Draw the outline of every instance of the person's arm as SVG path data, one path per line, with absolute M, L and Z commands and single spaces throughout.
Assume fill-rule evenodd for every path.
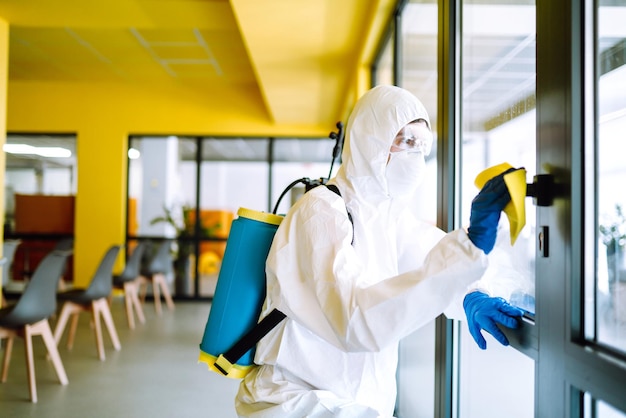
M 486 349 L 486 342 L 480 330 L 484 330 L 493 335 L 496 340 L 505 346 L 509 344 L 508 340 L 499 328 L 497 324 L 516 329 L 519 324 L 517 319 L 523 315 L 523 311 L 507 303 L 502 297 L 492 297 L 483 291 L 476 290 L 468 293 L 464 298 L 463 305 L 467 319 L 470 333 L 477 344 L 482 349 Z M 504 175 L 517 169 L 511 168 L 487 182 L 472 202 L 468 236 L 473 243 L 487 254 L 492 251 L 496 242 L 498 224 L 502 210 L 510 202 L 510 196 L 504 181 Z
M 479 279 L 486 268 L 486 256 L 468 240 L 466 232 L 459 230 L 445 235 L 430 251 L 421 267 L 386 279 L 377 276 L 380 272 L 369 270 L 352 247 L 352 226 L 344 213 L 323 199 L 314 200 L 310 197 L 285 218 L 275 238 L 267 263 L 269 307 L 277 307 L 290 318 L 339 348 L 348 351 L 378 351 L 402 338 L 435 318 L 455 299 L 461 299 L 468 285 Z

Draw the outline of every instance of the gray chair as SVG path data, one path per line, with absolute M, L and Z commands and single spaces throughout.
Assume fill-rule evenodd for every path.
M 87 289 L 74 289 L 63 292 L 57 293 L 57 300 L 64 302 L 54 332 L 54 338 L 58 346 L 70 315 L 73 315 L 67 342 L 67 348 L 71 349 L 73 345 L 79 314 L 89 310 L 92 314 L 93 326 L 95 334 L 99 359 L 105 361 L 105 356 L 100 315 L 103 318 L 115 350 L 120 350 L 121 346 L 109 307 L 108 300 L 112 292 L 113 280 L 113 268 L 121 247 L 113 244 L 107 251 L 101 261 Z
M 11 268 L 17 248 L 21 244 L 21 240 L 8 240 L 3 242 L 3 251 L 2 256 L 4 260 L 2 262 L 2 284 L 0 287 L 0 307 L 5 306 L 6 302 L 3 296 L 1 291 L 9 282 L 11 278 Z
M 4 356 L 1 381 L 6 382 L 13 344 L 13 340 L 17 335 L 25 339 L 26 361 L 30 394 L 32 403 L 37 403 L 37 396 L 33 355 L 33 347 L 32 336 L 41 335 L 61 385 L 66 385 L 68 381 L 49 323 L 48 319 L 56 310 L 56 288 L 68 255 L 52 251 L 39 264 L 23 293 L 15 305 L 0 309 L 0 338 L 8 338 Z
M 140 323 L 145 323 L 145 318 L 142 306 L 139 300 L 139 288 L 141 261 L 146 247 L 146 242 L 140 242 L 135 248 L 127 260 L 124 270 L 118 275 L 113 276 L 113 286 L 114 288 L 123 290 L 124 296 L 127 319 L 129 328 L 134 329 L 135 325 L 133 308 L 136 313 Z
M 142 298 L 145 302 L 146 289 L 148 284 L 152 284 L 156 312 L 160 315 L 162 313 L 160 292 L 162 293 L 169 310 L 174 310 L 174 303 L 170 293 L 167 281 L 166 276 L 173 273 L 173 262 L 170 250 L 172 244 L 171 240 L 164 240 L 159 246 L 155 254 L 150 260 L 146 268 L 141 271 L 140 280 L 142 291 Z

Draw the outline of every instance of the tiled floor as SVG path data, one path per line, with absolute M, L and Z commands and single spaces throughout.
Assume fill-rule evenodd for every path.
M 234 397 L 238 387 L 238 381 L 225 378 L 207 370 L 206 366 L 197 362 L 199 346 L 210 308 L 209 302 L 178 302 L 174 311 L 164 310 L 162 316 L 156 316 L 152 302 L 145 305 L 146 324 L 137 324 L 135 331 L 128 328 L 121 298 L 112 303 L 112 312 L 122 347 L 120 351 L 115 351 L 105 330 L 106 361 L 98 361 L 94 336 L 87 313 L 81 314 L 74 347 L 70 352 L 65 346 L 67 332 L 60 344 L 59 351 L 69 379 L 67 387 L 59 384 L 51 362 L 46 360 L 44 345 L 40 337 L 34 337 L 35 369 L 39 402 L 33 405 L 29 400 L 23 340 L 15 340 L 7 383 L 0 384 L 0 416 L 4 418 L 20 417 L 73 418 L 147 417 L 154 418 L 235 418 Z M 1 352 L 3 356 L 5 344 L 3 340 Z M 50 325 L 54 330 L 54 320 Z

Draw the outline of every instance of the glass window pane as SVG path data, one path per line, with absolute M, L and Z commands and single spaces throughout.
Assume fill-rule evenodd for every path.
M 176 238 L 172 256 L 174 270 L 167 279 L 173 293 L 178 296 L 191 294 L 192 289 L 191 274 L 193 270 L 190 259 L 193 249 L 190 233 L 193 229 L 190 220 L 189 214 L 195 211 L 196 201 L 196 166 L 195 157 L 197 148 L 195 139 L 170 136 L 168 137 L 138 137 L 131 140 L 129 154 L 128 231 L 129 237 L 160 238 Z
M 269 170 L 267 161 L 269 145 L 269 139 L 247 138 L 203 138 L 200 177 L 200 217 L 199 256 L 197 270 L 200 279 L 198 285 L 200 296 L 206 297 L 213 296 L 232 221 L 236 218 L 238 209 L 242 207 L 266 212 L 268 197 L 267 187 Z
M 428 112 L 434 137 L 433 147 L 426 161 L 427 173 L 426 179 L 419 189 L 413 204 L 414 211 L 417 217 L 433 224 L 437 223 L 437 131 L 437 44 L 438 32 L 437 21 L 438 6 L 435 0 L 411 0 L 401 12 L 401 63 L 399 85 L 414 93 L 424 105 Z M 405 338 L 401 343 L 399 357 L 397 415 L 401 417 L 434 417 L 435 381 L 435 320 Z
M 486 168 L 505 162 L 515 167 L 525 167 L 529 184 L 536 173 L 535 62 L 535 6 L 526 1 L 516 5 L 508 1 L 501 5 L 486 5 L 480 1 L 465 1 L 463 6 L 462 73 L 462 150 L 461 168 L 462 218 L 467 223 L 469 219 L 471 201 L 478 191 L 474 184 L 475 176 Z M 490 255 L 490 263 L 498 265 L 497 280 L 492 280 L 488 273 L 484 287 L 534 314 L 534 239 L 536 226 L 534 205 L 530 199 L 526 199 L 526 225 L 512 248 L 510 244 L 507 216 L 501 217 L 498 245 Z
M 601 2 L 598 12 L 598 44 L 597 69 L 599 78 L 597 82 L 597 194 L 596 198 L 598 221 L 596 308 L 597 318 L 596 338 L 602 343 L 626 352 L 626 195 L 623 191 L 626 180 L 626 167 L 622 158 L 626 151 L 626 144 L 623 135 L 626 129 L 626 64 L 626 29 L 622 21 L 626 16 L 626 1 Z
M 333 151 L 336 141 L 329 138 L 311 139 L 293 139 L 275 139 L 274 144 L 274 162 L 272 168 L 272 211 L 278 202 L 277 213 L 285 213 L 305 191 L 305 183 L 300 183 L 292 188 L 281 197 L 290 184 L 305 177 L 314 180 L 331 177 L 336 173 L 340 163 L 339 158 L 332 165 L 332 175 L 330 175 Z
M 390 85 L 394 85 L 393 74 L 394 57 L 393 54 L 394 44 L 392 35 L 386 41 L 382 50 L 379 60 L 376 64 L 374 75 L 375 77 L 374 84 L 379 85 L 383 84 Z
M 195 207 L 196 197 L 195 150 L 196 146 L 194 140 L 171 136 L 169 137 L 149 137 L 135 138 L 131 140 L 130 148 L 137 151 L 130 160 L 129 169 L 129 236 L 150 236 L 174 238 L 184 227 L 183 208 Z M 168 213 L 172 214 L 172 222 L 156 221 Z
M 7 134 L 3 148 L 5 153 L 4 218 L 4 232 L 5 248 L 2 254 L 9 256 L 10 240 L 21 240 L 15 249 L 10 263 L 3 268 L 2 286 L 5 292 L 21 293 L 28 280 L 41 261 L 60 239 L 72 237 L 74 230 L 74 212 L 77 183 L 76 135 L 16 134 Z M 70 259 L 61 284 L 71 283 L 73 279 L 73 265 Z M 45 214 L 41 214 L 42 205 L 46 207 Z
M 526 167 L 528 183 L 536 173 L 535 66 L 535 4 L 531 1 L 503 1 L 502 3 L 467 0 L 463 2 L 462 40 L 461 137 L 461 219 L 468 225 L 471 203 L 478 190 L 474 184 L 477 174 L 489 167 L 505 162 L 515 167 Z M 460 417 L 534 417 L 534 361 L 510 347 L 503 347 L 487 334 L 487 351 L 481 351 L 467 331 L 467 325 L 462 323 L 460 377 L 463 390 L 459 396 Z M 495 296 L 500 296 L 534 314 L 535 210 L 530 199 L 526 199 L 526 225 L 512 247 L 507 216 L 501 217 L 497 246 L 490 254 L 490 267 L 479 285 Z M 509 376 L 515 376 L 515 386 L 502 385 L 501 375 L 504 368 Z M 472 382 L 482 382 L 478 386 Z
M 131 139 L 129 155 L 128 237 L 147 238 L 158 240 L 162 238 L 175 238 L 173 249 L 174 272 L 169 280 L 177 297 L 194 296 L 209 297 L 213 295 L 231 223 L 240 207 L 267 212 L 268 200 L 269 167 L 268 163 L 270 140 L 266 138 L 195 138 L 170 136 L 166 137 L 135 137 Z M 311 149 L 306 149 L 304 153 L 312 155 Z M 326 155 L 331 155 L 332 144 Z
M 601 400 L 594 399 L 589 393 L 585 393 L 584 398 L 584 418 L 626 418 L 626 413 L 623 412 L 615 408 L 611 405 Z
M 478 417 L 483 418 L 534 418 L 534 395 L 535 365 L 532 359 L 510 347 L 506 347 L 501 345 L 487 333 L 483 332 L 487 341 L 487 351 L 480 350 L 469 333 L 466 323 L 461 323 L 461 332 L 459 385 L 461 389 L 459 397 L 459 418 L 466 418 Z M 509 376 L 512 384 L 506 384 Z
M 402 30 L 402 56 L 401 79 L 400 85 L 415 94 L 425 106 L 429 116 L 434 137 L 433 146 L 430 154 L 427 158 L 427 177 L 416 196 L 413 206 L 419 217 L 435 224 L 437 219 L 437 163 L 436 159 L 437 151 L 437 72 L 438 6 L 435 0 L 414 0 L 409 2 L 402 12 L 401 26 Z
M 5 157 L 5 232 L 13 232 L 13 227 L 15 204 L 15 194 L 76 195 L 77 179 L 76 150 L 76 137 L 72 135 L 38 135 L 8 134 L 4 145 Z M 46 150 L 54 154 L 46 154 Z

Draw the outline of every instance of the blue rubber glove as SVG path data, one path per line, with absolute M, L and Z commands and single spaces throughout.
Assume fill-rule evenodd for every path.
M 486 341 L 481 333 L 483 329 L 488 332 L 499 342 L 505 346 L 510 345 L 506 337 L 498 327 L 497 323 L 501 324 L 509 328 L 518 328 L 518 318 L 523 315 L 523 311 L 507 303 L 503 298 L 495 297 L 491 297 L 484 293 L 479 291 L 475 291 L 466 295 L 463 302 L 463 306 L 465 311 L 468 322 L 468 326 L 470 333 L 478 345 L 482 350 L 486 349 Z
M 485 254 L 489 254 L 492 250 L 495 244 L 497 233 L 497 228 L 501 213 L 504 208 L 510 201 L 510 195 L 503 178 L 505 174 L 518 169 L 512 168 L 488 181 L 484 186 L 476 197 L 472 201 L 470 217 L 470 225 L 468 229 L 468 236 L 475 246 L 483 250 Z

